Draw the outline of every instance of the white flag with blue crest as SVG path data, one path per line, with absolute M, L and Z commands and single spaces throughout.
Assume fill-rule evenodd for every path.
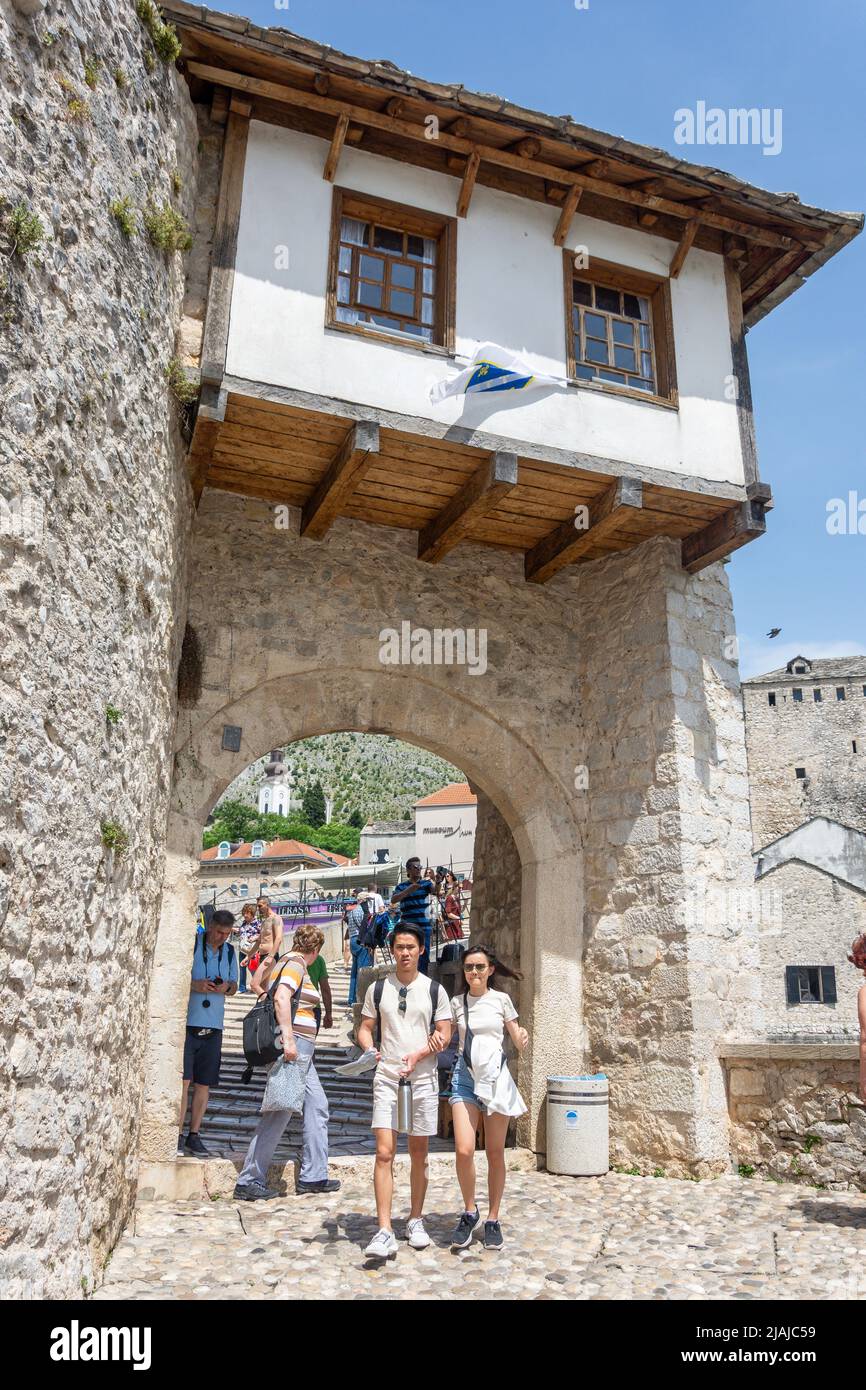
M 526 391 L 533 388 L 553 386 L 566 387 L 566 381 L 536 373 L 524 357 L 495 344 L 487 343 L 478 347 L 468 367 L 449 380 L 436 383 L 430 390 L 430 401 L 435 404 L 455 395 L 513 391 Z

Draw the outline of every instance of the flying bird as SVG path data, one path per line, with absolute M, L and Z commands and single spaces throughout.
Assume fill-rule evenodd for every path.
M 782 628 L 772 628 L 766 635 L 768 638 L 773 639 L 781 634 Z

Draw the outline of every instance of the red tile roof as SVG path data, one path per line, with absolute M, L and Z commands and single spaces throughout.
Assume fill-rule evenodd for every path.
M 257 861 L 281 858 L 303 859 L 311 861 L 315 864 L 331 865 L 339 867 L 347 865 L 352 861 L 347 857 L 332 851 L 323 850 L 293 839 L 266 842 L 263 854 L 255 857 Z M 213 846 L 203 851 L 200 856 L 201 860 L 211 862 L 225 862 L 252 859 L 252 842 L 244 842 L 231 852 L 227 859 L 222 861 L 218 859 L 218 846 Z
M 478 798 L 471 792 L 468 782 L 459 782 L 450 784 L 436 792 L 415 802 L 415 806 L 454 805 L 463 805 L 476 804 Z

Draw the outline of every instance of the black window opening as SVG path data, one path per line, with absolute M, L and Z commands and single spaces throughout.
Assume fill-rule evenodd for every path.
M 776 707 L 776 696 L 775 692 L 768 692 L 768 704 L 772 707 Z M 863 688 L 866 690 L 866 687 Z
M 795 775 L 797 779 L 805 779 L 806 775 L 806 769 L 802 767 L 796 767 L 795 770 Z
M 806 667 L 801 665 L 794 667 L 794 674 L 806 674 Z
M 813 691 L 813 698 L 816 703 L 822 703 L 822 693 L 821 689 L 815 688 Z
M 790 965 L 785 967 L 786 985 L 786 1000 L 789 1005 L 799 1005 L 805 1003 L 816 1003 L 828 1005 L 837 1003 L 835 967 L 827 966 L 804 966 Z
M 853 739 L 852 744 L 852 750 L 855 755 L 858 751 L 857 741 Z
M 801 688 L 794 688 L 792 693 L 794 702 L 802 702 L 803 696 L 803 692 Z
M 844 701 L 846 697 L 845 691 L 845 687 L 836 687 L 836 695 L 837 701 Z

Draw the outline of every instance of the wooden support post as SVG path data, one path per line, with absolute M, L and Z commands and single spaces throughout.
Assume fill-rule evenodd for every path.
M 360 421 L 353 425 L 325 475 L 303 508 L 300 530 L 300 535 L 312 539 L 321 539 L 325 534 L 379 453 L 379 426 L 375 422 Z
M 695 573 L 723 558 L 758 536 L 764 534 L 766 527 L 764 501 L 757 499 L 742 502 L 735 507 L 723 513 L 714 521 L 699 531 L 682 540 L 682 567 L 690 573 Z
M 249 128 L 249 115 L 233 109 L 228 114 L 224 144 L 221 178 L 212 253 L 212 259 L 201 355 L 201 379 L 203 384 L 220 387 L 225 372 L 231 304 L 234 278 L 245 162 Z
M 568 192 L 554 232 L 553 240 L 556 246 L 563 247 L 568 237 L 573 219 L 579 205 L 583 191 L 580 187 L 573 186 Z
M 339 116 L 323 171 L 323 177 L 326 181 L 333 182 L 337 171 L 340 157 L 349 127 L 349 118 L 346 114 Z
M 466 218 L 468 211 L 480 163 L 480 157 L 477 152 L 473 151 L 466 164 L 457 204 L 457 217 Z
M 211 119 L 214 124 L 223 126 L 227 123 L 229 108 L 229 93 L 223 88 L 215 87 L 211 105 Z
M 697 217 L 687 222 L 669 268 L 669 275 L 671 279 L 678 277 L 700 226 L 700 221 Z
M 491 511 L 518 485 L 518 459 L 516 453 L 496 452 L 480 466 L 460 491 L 418 536 L 418 559 L 432 563 L 437 562 L 463 539 L 476 521 Z
M 203 385 L 198 405 L 193 435 L 186 463 L 194 500 L 197 506 L 204 488 L 225 415 L 227 402 L 227 393 L 212 385 Z
M 609 534 L 614 533 L 630 512 L 643 507 L 642 484 L 638 479 L 619 478 L 594 502 L 589 504 L 588 525 L 578 528 L 578 517 L 565 521 L 536 544 L 525 556 L 525 577 L 528 582 L 543 583 L 565 566 L 579 561 Z

